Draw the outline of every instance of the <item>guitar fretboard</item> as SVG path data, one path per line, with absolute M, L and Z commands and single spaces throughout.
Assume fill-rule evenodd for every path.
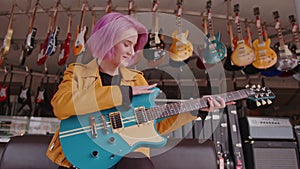
M 186 101 L 167 104 L 154 107 L 149 109 L 137 111 L 135 112 L 136 114 L 137 120 L 139 123 L 143 123 L 149 121 L 151 121 L 157 119 L 175 115 L 200 109 L 209 107 L 208 100 L 208 98 L 203 97 L 205 98 L 200 98 Z M 247 89 L 242 89 L 244 90 L 235 91 L 217 95 L 212 95 L 213 98 L 216 99 L 219 97 L 223 98 L 226 102 L 228 102 L 242 99 L 247 98 L 251 93 L 252 95 L 251 90 Z

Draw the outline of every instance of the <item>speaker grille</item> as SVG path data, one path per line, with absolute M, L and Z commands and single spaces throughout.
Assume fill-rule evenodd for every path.
M 255 169 L 298 169 L 297 158 L 296 149 L 294 148 L 255 148 L 253 149 L 255 165 Z

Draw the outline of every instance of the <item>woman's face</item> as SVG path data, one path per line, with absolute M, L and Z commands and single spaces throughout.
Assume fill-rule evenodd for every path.
M 116 44 L 114 47 L 114 55 L 111 61 L 112 64 L 117 67 L 121 66 L 125 66 L 125 67 L 129 66 L 129 64 L 131 60 L 135 53 L 134 52 L 134 48 L 137 42 L 138 36 L 137 31 L 133 28 L 131 28 L 122 33 L 120 38 L 119 36 L 117 40 L 116 39 Z

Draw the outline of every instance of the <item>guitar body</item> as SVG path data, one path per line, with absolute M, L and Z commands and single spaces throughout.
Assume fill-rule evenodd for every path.
M 171 45 L 169 49 L 170 53 L 170 57 L 173 61 L 177 61 L 178 62 L 183 61 L 187 59 L 191 56 L 192 56 L 193 52 L 193 47 L 192 43 L 187 40 L 188 35 L 188 31 L 187 29 L 185 33 L 178 33 L 178 30 L 177 30 L 172 33 L 172 36 L 173 42 Z
M 231 61 L 235 64 L 233 65 L 240 66 L 245 66 L 249 65 L 253 62 L 255 58 L 254 51 L 250 46 L 246 44 L 244 40 L 240 40 L 239 42 L 238 40 L 238 45 L 234 50 L 231 56 Z
M 298 61 L 297 58 L 291 51 L 288 47 L 288 45 L 284 45 L 280 46 L 279 43 L 274 44 L 275 50 L 277 52 L 279 56 L 278 58 L 277 65 L 276 65 L 278 70 L 281 71 L 288 71 L 293 69 L 298 65 Z
M 0 102 L 4 102 L 7 98 L 8 92 L 8 86 L 1 86 L 0 89 L 1 87 L 0 92 Z
M 270 47 L 270 43 L 271 43 L 270 39 L 266 39 L 268 40 L 262 43 L 259 43 L 259 40 L 257 39 L 253 42 L 253 46 L 255 50 L 255 55 L 256 59 L 252 62 L 253 66 L 259 69 L 265 69 L 269 68 L 273 66 L 277 63 L 277 56 L 276 52 L 272 49 Z
M 69 56 L 70 52 L 70 46 L 71 36 L 72 36 L 70 32 L 67 34 L 67 38 L 66 38 L 64 43 L 62 45 L 61 43 L 61 48 L 60 53 L 58 59 L 58 65 L 64 65 L 66 62 Z
M 56 27 L 54 31 L 54 32 L 51 33 L 49 38 L 48 41 L 46 49 L 44 55 L 44 57 L 50 56 L 54 54 L 56 50 L 57 44 L 57 37 L 59 33 L 60 29 L 59 27 Z
M 34 47 L 36 32 L 37 34 L 37 28 L 32 28 L 32 30 L 28 35 L 25 42 L 25 49 L 24 51 L 26 56 L 29 56 L 32 52 Z
M 47 35 L 47 36 L 43 43 L 40 44 L 40 51 L 37 58 L 37 64 L 39 65 L 44 64 L 45 60 L 46 62 L 47 57 L 44 56 L 44 54 L 46 50 L 48 41 L 50 35 L 50 31 Z
M 82 30 L 79 30 L 79 26 L 77 26 L 76 29 L 76 35 L 74 44 L 72 48 L 73 50 L 74 55 L 78 56 L 80 54 L 83 52 L 84 52 L 85 48 L 86 38 L 87 31 L 87 27 L 85 25 Z
M 204 51 L 204 58 L 206 62 L 206 63 L 213 64 L 217 63 L 223 60 L 227 55 L 227 49 L 225 45 L 221 42 L 220 43 L 220 38 L 221 34 L 219 33 L 218 33 L 214 36 L 213 40 L 209 40 L 211 39 L 210 34 L 207 34 L 207 38 L 205 38 L 206 42 L 206 47 Z
M 8 54 L 10 47 L 11 43 L 11 39 L 14 31 L 12 30 L 14 29 L 9 29 L 4 40 L 3 45 L 0 52 L 0 57 L 4 57 Z
M 242 69 L 243 67 L 238 66 L 234 65 L 235 64 L 231 61 L 231 57 L 226 57 L 225 61 L 223 65 L 224 69 L 228 70 L 229 71 L 237 71 Z M 232 54 L 232 49 L 227 49 L 227 56 L 231 56 Z
M 63 151 L 67 158 L 73 165 L 82 169 L 89 169 L 93 168 L 104 169 L 110 168 L 117 164 L 122 157 L 140 147 L 161 147 L 165 145 L 167 140 L 159 135 L 155 128 L 156 121 L 152 121 L 138 125 L 135 116 L 133 109 L 143 106 L 147 108 L 155 106 L 154 100 L 159 93 L 159 89 L 156 88 L 155 92 L 150 94 L 134 96 L 132 102 L 132 108 L 127 111 L 122 111 L 122 109 L 114 108 L 79 116 L 73 116 L 65 120 L 62 120 L 60 124 L 60 132 L 59 136 Z M 114 127 L 110 125 L 110 118 L 115 118 L 117 111 L 121 111 L 120 117 L 123 122 L 123 127 L 115 129 Z M 97 137 L 93 137 L 91 129 L 90 117 L 94 117 Z M 105 118 L 105 122 L 101 118 L 102 114 Z

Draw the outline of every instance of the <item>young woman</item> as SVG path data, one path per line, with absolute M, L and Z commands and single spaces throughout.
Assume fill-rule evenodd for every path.
M 137 56 L 137 52 L 143 48 L 147 41 L 147 30 L 143 25 L 129 16 L 113 12 L 102 17 L 95 25 L 91 36 L 87 42 L 87 46 L 94 59 L 87 64 L 74 63 L 69 65 L 64 74 L 64 76 L 58 90 L 51 101 L 53 107 L 54 113 L 59 120 L 68 119 L 70 116 L 86 114 L 119 106 L 123 106 L 128 109 L 132 98 L 135 95 L 144 94 L 154 92 L 150 89 L 155 88 L 157 84 L 149 85 L 141 72 L 125 68 L 133 64 Z M 61 146 L 58 135 L 59 128 L 53 137 L 48 150 L 47 155 L 52 161 L 56 163 L 62 168 L 72 168 L 72 164 L 66 159 Z M 197 117 L 189 113 L 183 113 L 180 117 L 174 116 L 165 119 L 157 124 L 157 128 L 160 133 L 164 133 L 172 131 Z M 209 99 L 209 108 L 202 111 L 212 111 L 216 109 L 225 107 L 225 103 L 223 99 L 217 101 L 213 99 Z M 139 162 L 143 158 L 136 158 L 135 168 L 141 168 L 137 165 L 144 165 L 144 162 Z M 144 148 L 140 148 L 135 151 L 149 155 L 148 149 Z M 126 168 L 126 158 L 116 167 L 121 168 Z M 149 168 L 153 167 L 149 161 Z

